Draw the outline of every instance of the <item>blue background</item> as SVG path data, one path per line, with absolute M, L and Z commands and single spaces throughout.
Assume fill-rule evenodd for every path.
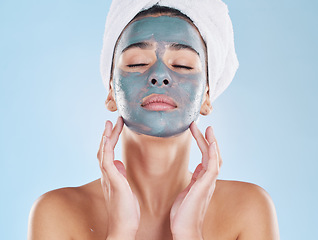
M 108 112 L 104 105 L 107 94 L 99 74 L 99 60 L 106 16 L 110 2 L 103 0 L 90 1 L 76 0 L 36 1 L 0 0 L 0 108 L 1 112 L 0 123 L 0 188 L 0 218 L 1 239 L 26 239 L 28 216 L 32 204 L 41 194 L 57 188 L 81 185 L 100 177 L 96 155 L 106 119 L 116 120 L 117 114 Z M 202 131 L 210 124 L 214 127 L 224 161 L 220 178 L 251 182 L 260 185 L 271 195 L 277 210 L 281 239 L 318 239 L 317 227 L 318 203 L 317 184 L 317 119 L 317 97 L 318 39 L 317 22 L 318 0 L 277 0 L 227 1 L 234 26 L 237 53 L 240 61 L 240 68 L 230 87 L 213 103 L 214 111 L 210 116 L 200 118 L 199 125 Z M 193 143 L 191 170 L 200 162 L 200 153 Z M 116 158 L 120 160 L 120 145 L 116 150 Z

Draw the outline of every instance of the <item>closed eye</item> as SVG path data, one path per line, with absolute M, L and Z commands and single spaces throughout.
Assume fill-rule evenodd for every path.
M 190 70 L 194 68 L 191 67 L 182 65 L 172 65 L 173 67 L 178 68 L 182 68 Z
M 127 65 L 127 67 L 131 67 L 131 68 L 135 67 L 139 67 L 146 66 L 149 64 L 145 64 L 141 63 L 142 64 L 131 64 Z

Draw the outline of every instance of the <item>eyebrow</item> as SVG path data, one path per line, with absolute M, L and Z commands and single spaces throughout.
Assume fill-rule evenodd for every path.
M 173 43 L 169 45 L 168 48 L 172 50 L 177 50 L 186 49 L 191 51 L 195 53 L 199 56 L 201 55 L 195 50 L 195 49 L 190 46 L 185 44 Z M 151 43 L 147 42 L 138 42 L 130 45 L 123 49 L 122 53 L 123 53 L 128 50 L 133 48 L 148 49 L 153 46 Z
M 171 43 L 173 44 L 170 44 L 168 48 L 172 50 L 177 50 L 186 49 L 191 51 L 195 53 L 199 56 L 200 56 L 198 52 L 195 49 L 188 45 L 176 43 Z
M 135 48 L 148 49 L 153 46 L 151 43 L 145 42 L 137 42 L 139 43 L 134 43 L 130 45 L 123 49 L 122 53 L 130 49 Z

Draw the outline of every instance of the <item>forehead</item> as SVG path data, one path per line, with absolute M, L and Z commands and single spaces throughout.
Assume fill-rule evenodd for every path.
M 160 42 L 168 44 L 175 43 L 187 45 L 191 46 L 194 49 L 202 56 L 204 55 L 204 45 L 200 35 L 196 28 L 191 24 L 187 21 L 178 17 L 167 16 L 165 15 L 163 16 L 154 17 L 152 16 L 146 17 L 131 23 L 127 27 L 123 32 L 121 37 L 118 43 L 117 50 L 121 51 L 131 44 L 148 41 L 153 41 Z

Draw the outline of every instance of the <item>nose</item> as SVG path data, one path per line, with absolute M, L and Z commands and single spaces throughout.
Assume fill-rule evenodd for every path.
M 169 74 L 168 69 L 164 63 L 160 61 L 159 61 L 153 65 L 151 71 L 149 78 L 150 84 L 150 85 L 155 86 L 161 87 L 162 86 L 170 86 L 171 84 L 171 78 Z

